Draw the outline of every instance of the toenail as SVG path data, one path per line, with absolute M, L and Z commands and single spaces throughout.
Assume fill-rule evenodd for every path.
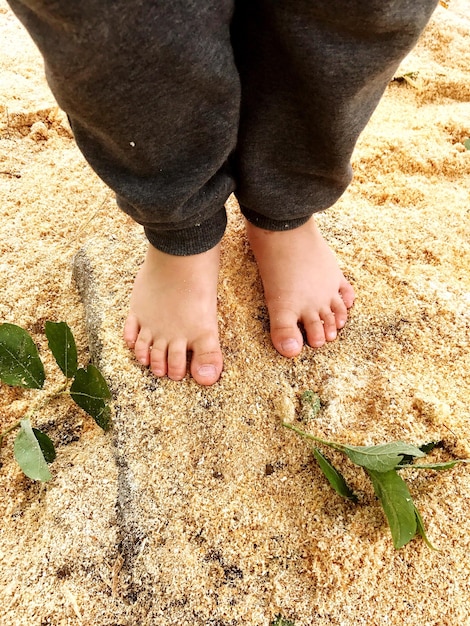
M 207 377 L 212 377 L 216 375 L 216 369 L 214 365 L 208 365 L 210 364 L 206 365 L 203 365 L 199 367 L 197 371 L 200 376 Z
M 299 342 L 295 339 L 287 339 L 281 343 L 281 347 L 284 351 L 288 352 L 299 349 Z

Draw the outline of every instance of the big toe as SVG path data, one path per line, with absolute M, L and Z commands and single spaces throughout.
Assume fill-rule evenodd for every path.
M 277 351 L 282 355 L 289 358 L 295 357 L 301 352 L 303 344 L 303 338 L 297 323 L 297 317 L 289 313 L 282 313 L 278 314 L 270 315 L 271 322 L 271 326 L 270 330 L 272 342 Z
M 213 384 L 219 380 L 223 366 L 223 359 L 218 340 L 208 337 L 204 337 L 193 344 L 192 349 L 192 356 L 190 370 L 192 376 L 196 382 L 202 385 L 208 386 Z

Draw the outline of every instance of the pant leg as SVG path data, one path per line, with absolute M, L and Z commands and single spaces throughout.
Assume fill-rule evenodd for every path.
M 352 177 L 350 158 L 359 135 L 369 119 L 399 63 L 414 45 L 437 4 L 437 0 L 293 0 L 239 0 L 233 23 L 232 38 L 242 85 L 242 98 L 239 137 L 235 160 L 237 176 L 237 196 L 246 217 L 255 224 L 271 230 L 287 229 L 301 225 L 315 212 L 331 206 L 345 190 Z
M 29 31 L 44 57 L 48 82 L 59 104 L 67 112 L 78 145 L 93 169 L 116 193 L 119 206 L 144 227 L 149 240 L 156 247 L 168 253 L 186 255 L 206 251 L 220 240 L 226 225 L 224 202 L 235 186 L 227 161 L 236 144 L 240 99 L 238 74 L 234 63 L 229 27 L 233 11 L 233 0 L 170 0 L 9 0 L 11 7 Z

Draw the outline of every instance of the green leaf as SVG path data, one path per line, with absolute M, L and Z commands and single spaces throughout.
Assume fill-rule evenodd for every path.
M 32 429 L 29 419 L 25 419 L 21 421 L 21 427 L 19 432 L 15 439 L 14 446 L 14 455 L 18 463 L 25 475 L 34 480 L 49 481 L 52 477 L 43 454 L 39 443 Z
M 313 453 L 323 473 L 334 490 L 341 496 L 353 501 L 357 501 L 357 497 L 350 488 L 342 475 L 321 452 L 318 448 L 313 448 Z
M 57 363 L 63 373 L 68 379 L 73 378 L 77 370 L 77 351 L 75 341 L 72 332 L 69 327 L 65 322 L 58 322 L 58 323 L 47 321 L 45 325 L 45 333 L 48 340 L 48 344 L 51 351 L 54 356 Z
M 70 394 L 75 403 L 89 414 L 104 431 L 109 430 L 110 426 L 110 416 L 111 412 L 107 401 L 112 397 L 106 382 L 101 373 L 94 365 L 90 364 L 86 369 L 82 368 L 77 371 L 73 382 L 70 389 Z
M 469 138 L 464 141 L 464 145 L 467 150 L 470 150 L 470 138 Z
M 381 503 L 391 531 L 394 546 L 397 550 L 405 545 L 416 535 L 417 527 L 417 521 L 414 504 L 408 488 L 406 484 L 396 471 L 392 470 L 384 472 L 367 469 L 366 470 L 370 477 L 376 494 Z
M 45 461 L 48 463 L 52 463 L 56 457 L 56 453 L 54 445 L 51 439 L 46 434 L 36 428 L 32 428 L 33 432 L 38 442 L 44 457 Z
M 371 446 L 352 446 L 325 440 L 305 432 L 288 423 L 284 422 L 281 424 L 286 428 L 292 430 L 301 436 L 345 453 L 354 463 L 360 466 L 374 471 L 385 472 L 395 468 L 406 456 L 415 457 L 424 457 L 425 453 L 416 446 L 399 441 Z
M 403 456 L 408 455 L 414 457 L 424 457 L 425 453 L 415 446 L 399 441 L 371 446 L 354 446 L 342 445 L 338 446 L 354 463 L 367 469 L 377 472 L 388 472 L 396 467 L 402 460 Z
M 415 513 L 417 525 L 417 531 L 421 536 L 425 542 L 428 547 L 433 550 L 438 550 L 431 543 L 428 538 L 425 529 L 423 521 L 421 515 L 419 511 L 415 505 Z
M 45 376 L 44 368 L 37 349 L 30 335 L 22 328 L 13 324 L 5 323 L 0 326 L 0 380 L 9 385 L 35 389 L 40 389 L 43 387 Z

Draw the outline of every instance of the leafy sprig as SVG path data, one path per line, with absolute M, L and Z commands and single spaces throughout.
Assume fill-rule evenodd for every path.
M 326 447 L 334 449 L 344 454 L 356 465 L 364 469 L 371 480 L 375 493 L 381 504 L 389 525 L 395 549 L 401 548 L 419 534 L 430 548 L 434 549 L 427 536 L 421 515 L 413 501 L 409 488 L 398 472 L 406 468 L 442 471 L 453 468 L 458 464 L 469 463 L 470 459 L 456 459 L 446 462 L 424 464 L 412 462 L 416 459 L 425 457 L 437 444 L 432 442 L 419 447 L 400 441 L 370 446 L 355 446 L 328 441 L 301 430 L 289 423 L 283 421 L 283 426 L 293 431 L 304 438 Z M 334 490 L 342 497 L 357 502 L 357 496 L 349 486 L 341 473 L 321 451 L 317 446 L 312 446 L 313 454 L 321 470 Z
M 0 449 L 6 436 L 18 430 L 14 444 L 14 456 L 25 475 L 34 480 L 47 481 L 52 478 L 48 465 L 56 458 L 55 445 L 47 434 L 31 426 L 31 418 L 56 398 L 65 394 L 69 395 L 75 403 L 91 416 L 100 427 L 106 431 L 110 429 L 111 410 L 109 404 L 111 396 L 108 386 L 100 371 L 91 363 L 85 368 L 78 368 L 77 349 L 73 334 L 66 322 L 45 322 L 45 332 L 49 347 L 66 380 L 58 389 L 40 398 L 38 402 L 17 422 L 0 434 Z M 0 381 L 8 385 L 43 391 L 46 376 L 44 367 L 37 348 L 28 332 L 15 324 L 5 323 L 0 325 Z

